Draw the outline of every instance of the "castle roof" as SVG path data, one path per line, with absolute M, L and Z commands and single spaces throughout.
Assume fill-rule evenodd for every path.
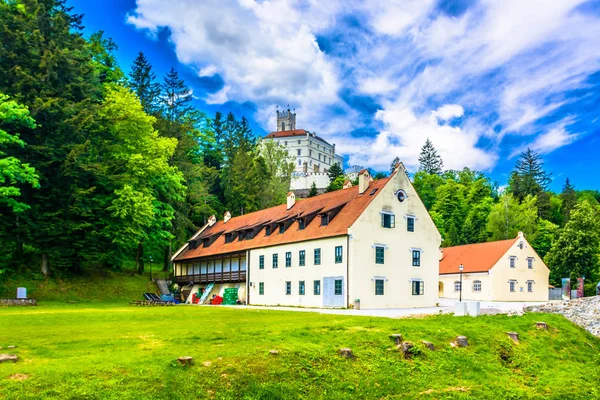
M 294 137 L 305 136 L 309 135 L 314 138 L 321 141 L 326 144 L 332 146 L 327 141 L 313 133 L 310 132 L 303 129 L 293 129 L 295 130 L 274 131 L 265 136 L 265 138 L 279 138 Z

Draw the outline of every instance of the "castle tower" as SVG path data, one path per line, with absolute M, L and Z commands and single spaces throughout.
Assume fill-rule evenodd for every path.
M 296 129 L 296 113 L 294 113 L 289 109 L 282 111 L 277 110 L 277 131 L 281 131 L 294 130 Z

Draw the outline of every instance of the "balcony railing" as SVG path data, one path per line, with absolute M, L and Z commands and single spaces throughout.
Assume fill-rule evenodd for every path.
M 214 282 L 218 283 L 237 282 L 246 282 L 246 271 L 230 271 L 226 272 L 219 272 L 203 274 L 194 274 L 174 276 L 177 283 L 187 283 L 191 282 L 198 283 L 207 283 Z

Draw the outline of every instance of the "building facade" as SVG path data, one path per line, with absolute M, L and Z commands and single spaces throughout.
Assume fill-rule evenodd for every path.
M 287 149 L 290 155 L 294 158 L 294 162 L 296 167 L 292 179 L 291 190 L 297 190 L 310 189 L 314 181 L 318 189 L 324 189 L 329 183 L 328 178 L 324 178 L 332 165 L 337 164 L 342 167 L 344 158 L 335 152 L 335 144 L 331 144 L 314 133 L 301 129 L 296 129 L 296 114 L 289 109 L 282 111 L 277 110 L 277 130 L 268 134 L 266 138 L 272 139 Z
M 462 299 L 485 301 L 548 301 L 549 270 L 543 261 L 520 232 L 516 239 L 444 248 L 441 252 L 440 269 L 439 297 L 458 299 L 462 295 Z M 463 264 L 462 283 L 459 267 Z
M 196 290 L 210 287 L 216 295 L 226 287 L 238 285 L 246 304 L 319 307 L 348 307 L 358 300 L 362 308 L 426 307 L 434 305 L 437 298 L 440 235 L 407 176 L 403 166 L 399 165 L 389 178 L 372 181 L 365 170 L 359 176 L 359 185 L 324 194 L 296 202 L 294 192 L 289 192 L 287 204 L 235 218 L 213 219 L 174 255 L 175 280 Z M 236 261 L 228 261 L 231 256 Z

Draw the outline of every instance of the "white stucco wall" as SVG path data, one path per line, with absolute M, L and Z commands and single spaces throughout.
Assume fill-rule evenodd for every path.
M 329 176 L 325 173 L 318 173 L 302 174 L 298 173 L 297 175 L 293 175 L 291 181 L 290 190 L 294 190 L 311 189 L 313 181 L 318 189 L 324 189 L 328 186 L 330 181 Z
M 316 307 L 323 307 L 324 286 L 323 277 L 343 277 L 344 281 L 343 289 L 345 301 L 346 297 L 347 285 L 346 279 L 348 258 L 347 247 L 347 235 L 338 237 L 321 239 L 263 248 L 249 251 L 249 300 L 249 304 L 258 305 L 270 305 Z M 342 263 L 335 263 L 335 246 L 342 246 Z M 321 265 L 314 265 L 314 248 L 321 248 Z M 321 295 L 313 295 L 313 283 L 316 279 L 321 281 Z M 306 254 L 305 266 L 299 266 L 299 250 L 304 250 Z M 292 262 L 291 267 L 285 267 L 286 261 L 285 255 L 288 251 L 292 253 Z M 272 268 L 272 257 L 274 253 L 278 253 L 278 268 Z M 299 295 L 299 281 L 305 281 L 305 295 Z M 260 255 L 265 255 L 265 265 L 263 270 L 259 269 L 259 259 Z M 286 295 L 286 281 L 290 281 L 292 285 L 291 295 Z M 259 282 L 264 282 L 264 295 L 259 294 Z M 343 306 L 347 306 L 344 300 Z
M 480 273 L 463 273 L 462 280 L 462 298 L 465 300 L 490 301 L 492 300 L 492 286 L 490 282 L 490 276 L 488 272 L 482 272 Z M 458 299 L 460 294 L 459 291 L 455 291 L 455 282 L 460 281 L 460 274 L 444 274 L 439 277 L 441 291 L 439 297 Z M 475 291 L 473 284 L 476 280 L 481 281 L 481 291 L 479 292 Z
M 362 309 L 434 306 L 437 301 L 439 268 L 439 249 L 441 238 L 434 224 L 403 169 L 401 169 L 384 187 L 350 229 L 350 302 L 360 298 Z M 381 213 L 384 209 L 395 213 L 395 228 L 383 228 L 381 222 Z M 375 244 L 382 244 L 386 246 L 384 264 L 375 264 Z M 421 279 L 424 283 L 424 295 L 412 295 L 412 279 Z M 375 277 L 385 277 L 384 295 L 375 295 Z M 421 250 L 421 267 L 412 267 L 412 248 Z M 406 215 L 416 216 L 414 232 L 407 232 Z M 403 189 L 408 196 L 403 202 L 399 202 L 395 194 L 398 189 Z M 366 189 L 365 196 L 370 195 L 372 189 Z

